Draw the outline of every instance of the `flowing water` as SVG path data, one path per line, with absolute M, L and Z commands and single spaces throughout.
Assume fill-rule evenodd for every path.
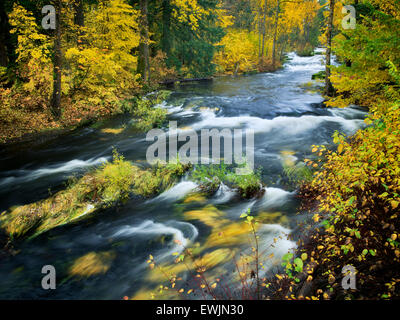
M 295 242 L 287 239 L 287 235 L 295 231 L 297 223 L 307 215 L 296 215 L 298 203 L 292 188 L 283 182 L 282 162 L 288 157 L 295 163 L 311 156 L 310 146 L 316 144 L 331 144 L 331 136 L 336 129 L 351 135 L 362 126 L 365 112 L 355 107 L 337 110 L 322 108 L 320 103 L 324 100 L 319 94 L 306 89 L 304 85 L 310 82 L 312 74 L 322 70 L 321 55 L 301 57 L 291 53 L 283 69 L 274 73 L 219 78 L 210 83 L 185 84 L 176 89 L 168 100 L 161 105 L 169 111 L 171 120 L 176 120 L 179 127 L 190 127 L 196 130 L 207 128 L 249 128 L 255 130 L 255 167 L 262 167 L 262 178 L 267 187 L 263 198 L 248 200 L 238 200 L 233 190 L 223 184 L 212 198 L 188 205 L 181 200 L 198 186 L 186 177 L 173 188 L 152 199 L 143 200 L 133 199 L 121 207 L 109 209 L 84 222 L 54 229 L 33 240 L 25 242 L 18 247 L 19 253 L 14 256 L 7 256 L 0 261 L 0 299 L 120 299 L 124 296 L 131 297 L 156 287 L 161 283 L 151 273 L 146 263 L 149 253 L 160 263 L 173 263 L 172 253 L 183 251 L 176 239 L 187 246 L 197 242 L 203 247 L 214 230 L 203 221 L 186 219 L 184 212 L 191 210 L 201 210 L 208 205 L 222 212 L 224 219 L 233 223 L 237 222 L 241 213 L 250 208 L 254 214 L 281 212 L 281 218 L 260 227 L 260 246 L 265 254 L 274 253 L 276 260 L 295 246 Z M 81 174 L 90 168 L 111 159 L 114 147 L 129 160 L 142 165 L 146 159 L 146 151 L 149 146 L 144 134 L 137 134 L 130 126 L 126 115 L 108 121 L 101 126 L 82 129 L 45 144 L 20 153 L 1 153 L 0 190 L 0 210 L 46 198 L 52 192 L 63 189 L 68 176 Z M 73 263 L 91 252 L 109 254 L 105 268 L 89 276 L 72 276 L 70 271 Z M 45 291 L 41 287 L 41 270 L 44 265 L 54 265 L 57 271 L 57 289 Z M 212 264 L 218 272 L 229 272 L 232 262 L 229 255 Z M 225 243 L 221 246 L 238 251 L 244 250 L 249 244 L 234 242 L 229 246 Z M 119 128 L 125 124 L 127 128 L 119 134 L 105 133 L 104 128 Z M 221 249 L 216 245 L 207 247 L 204 253 Z M 265 262 L 266 269 L 272 267 L 271 263 Z M 279 240 L 271 247 L 275 237 Z M 227 251 L 216 251 L 222 255 Z

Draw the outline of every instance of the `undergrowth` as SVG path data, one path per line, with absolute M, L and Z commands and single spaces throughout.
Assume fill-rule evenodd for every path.
M 20 239 L 29 236 L 34 237 L 55 227 L 76 221 L 85 218 L 101 209 L 113 206 L 128 200 L 131 194 L 143 197 L 149 197 L 157 194 L 173 186 L 185 172 L 189 170 L 191 166 L 178 163 L 165 166 L 158 165 L 148 169 L 142 169 L 128 161 L 121 155 L 114 151 L 112 162 L 108 162 L 99 167 L 87 173 L 81 178 L 72 178 L 65 190 L 59 192 L 44 200 L 10 209 L 2 213 L 0 217 L 0 228 L 12 239 Z
M 259 170 L 256 172 L 252 171 L 246 174 L 238 174 L 233 166 L 229 166 L 222 162 L 221 164 L 203 165 L 197 166 L 191 175 L 194 180 L 201 184 L 200 188 L 208 194 L 212 194 L 216 192 L 221 184 L 221 182 L 235 189 L 237 189 L 241 197 L 246 198 L 251 198 L 260 195 L 263 191 L 261 179 L 261 171 Z M 245 164 L 240 167 L 245 168 Z

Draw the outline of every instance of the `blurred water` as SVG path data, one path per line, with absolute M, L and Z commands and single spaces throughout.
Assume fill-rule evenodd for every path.
M 319 107 L 323 99 L 319 94 L 305 90 L 302 85 L 310 81 L 312 74 L 322 70 L 321 56 L 300 57 L 291 52 L 290 60 L 283 69 L 276 72 L 234 78 L 226 77 L 217 79 L 210 83 L 185 84 L 176 89 L 168 100 L 161 105 L 169 111 L 171 120 L 176 120 L 180 128 L 188 127 L 198 130 L 205 128 L 249 128 L 255 130 L 255 166 L 263 168 L 263 180 L 268 184 L 263 198 L 239 202 L 233 190 L 223 184 L 215 195 L 200 206 L 213 205 L 226 214 L 227 220 L 237 221 L 241 213 L 250 208 L 256 212 L 280 212 L 288 219 L 290 227 L 277 224 L 264 224 L 260 230 L 260 243 L 266 253 L 274 253 L 278 258 L 296 245 L 285 237 L 295 226 L 295 215 L 298 203 L 293 193 L 280 184 L 282 173 L 282 152 L 290 151 L 292 161 L 300 161 L 311 156 L 310 146 L 314 144 L 329 144 L 334 131 L 338 130 L 350 134 L 362 126 L 365 113 L 355 107 L 337 110 L 333 110 Z M 204 243 L 210 234 L 210 229 L 199 221 L 185 221 L 182 211 L 186 210 L 181 200 L 197 186 L 186 178 L 180 183 L 152 200 L 132 200 L 120 208 L 109 209 L 87 222 L 55 229 L 29 242 L 22 243 L 19 254 L 4 259 L 0 263 L 0 299 L 121 299 L 124 295 L 132 296 L 140 290 L 151 287 L 146 279 L 148 269 L 145 262 L 151 252 L 158 261 L 174 261 L 172 253 L 181 250 L 175 240 L 188 244 L 195 242 Z M 44 145 L 19 153 L 0 153 L 1 168 L 0 175 L 0 210 L 38 200 L 48 196 L 49 188 L 54 191 L 61 189 L 69 176 L 83 173 L 91 167 L 98 165 L 111 158 L 113 146 L 128 159 L 140 163 L 144 162 L 149 143 L 145 141 L 145 135 L 136 133 L 128 127 L 131 120 L 128 116 L 120 116 L 105 122 L 101 127 L 81 129 Z M 69 277 L 68 271 L 73 261 L 90 252 L 114 252 L 113 262 L 106 273 L 83 278 Z M 41 267 L 47 264 L 55 265 L 57 272 L 58 288 L 53 291 L 41 290 Z M 127 124 L 127 129 L 117 135 L 102 132 L 103 128 L 117 128 Z M 283 236 L 271 249 L 273 238 Z

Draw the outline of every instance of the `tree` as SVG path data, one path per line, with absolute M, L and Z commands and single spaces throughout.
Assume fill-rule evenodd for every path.
M 334 92 L 330 77 L 331 77 L 331 57 L 332 43 L 333 21 L 335 5 L 335 0 L 330 0 L 329 5 L 329 13 L 327 27 L 327 33 L 326 54 L 326 58 L 325 73 L 326 71 L 325 80 L 325 95 L 331 97 L 333 96 Z
M 128 4 L 126 0 L 108 0 L 100 3 L 87 12 L 84 39 L 81 49 L 74 46 L 68 49 L 65 54 L 66 63 L 69 67 L 69 82 L 68 95 L 87 108 L 91 105 L 110 108 L 120 100 L 137 91 L 139 87 L 138 80 L 140 76 L 136 74 L 138 66 L 138 57 L 132 54 L 139 46 L 140 40 L 139 23 L 140 13 Z
M 62 62 L 61 39 L 61 20 L 62 0 L 56 0 L 54 3 L 56 10 L 56 28 L 54 32 L 54 42 L 53 65 L 53 91 L 51 101 L 50 103 L 53 115 L 58 119 L 61 115 L 61 105 L 62 83 Z
M 273 68 L 275 68 L 276 64 L 276 54 L 277 38 L 278 26 L 279 18 L 280 4 L 280 0 L 276 0 L 275 16 L 274 25 L 273 45 L 272 52 L 272 58 Z
M 258 58 L 257 51 L 257 42 L 252 39 L 252 35 L 245 31 L 230 31 L 222 40 L 219 44 L 225 48 L 218 52 L 215 57 L 215 61 L 222 70 L 219 70 L 225 73 L 235 75 L 239 73 L 247 72 L 255 70 Z
M 176 68 L 183 77 L 204 77 L 211 76 L 215 71 L 215 66 L 212 62 L 217 49 L 216 44 L 221 40 L 224 35 L 223 29 L 219 24 L 219 9 L 218 1 L 214 0 L 162 0 L 155 5 L 153 15 L 158 16 L 158 19 L 152 18 L 157 27 L 160 38 L 155 50 L 160 49 L 167 54 L 167 66 Z
M 355 29 L 343 30 L 333 38 L 332 43 L 336 56 L 342 61 L 348 62 L 336 67 L 332 66 L 330 79 L 336 91 L 336 95 L 326 103 L 330 106 L 343 107 L 353 104 L 369 107 L 385 108 L 391 102 L 399 98 L 398 90 L 393 85 L 396 81 L 395 75 L 400 66 L 400 4 L 394 0 L 374 1 L 360 3 L 355 7 L 361 16 L 357 18 L 357 24 Z M 339 18 L 335 24 L 340 29 L 341 23 Z
M 148 16 L 148 0 L 140 0 L 140 40 L 139 49 L 138 66 L 137 71 L 141 76 L 144 83 L 149 83 L 150 79 L 150 56 L 149 43 L 150 39 L 149 39 Z
M 51 94 L 52 68 L 51 49 L 51 42 L 49 37 L 40 32 L 40 30 L 31 12 L 27 11 L 24 7 L 14 4 L 13 9 L 9 15 L 9 19 L 11 27 L 10 33 L 16 37 L 17 41 L 17 45 L 15 49 L 16 59 L 15 76 L 18 80 L 15 85 L 24 91 L 25 94 L 44 100 L 48 103 L 49 98 Z
M 85 19 L 84 8 L 84 0 L 74 0 L 73 4 L 74 12 L 74 21 L 75 27 L 76 25 L 78 29 L 77 32 L 77 41 L 78 47 L 79 47 L 82 41 L 84 34 Z
M 9 63 L 12 59 L 12 54 L 13 48 L 11 43 L 10 28 L 8 17 L 5 6 L 5 1 L 1 1 L 0 6 L 0 66 L 5 67 L 7 67 Z

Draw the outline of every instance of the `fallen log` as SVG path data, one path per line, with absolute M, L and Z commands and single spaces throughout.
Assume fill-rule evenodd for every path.
M 213 81 L 213 77 L 208 77 L 210 78 L 198 78 L 180 79 L 173 79 L 167 80 L 160 82 L 159 83 L 159 84 L 164 85 L 172 85 L 178 82 L 180 83 L 195 82 L 204 82 Z

